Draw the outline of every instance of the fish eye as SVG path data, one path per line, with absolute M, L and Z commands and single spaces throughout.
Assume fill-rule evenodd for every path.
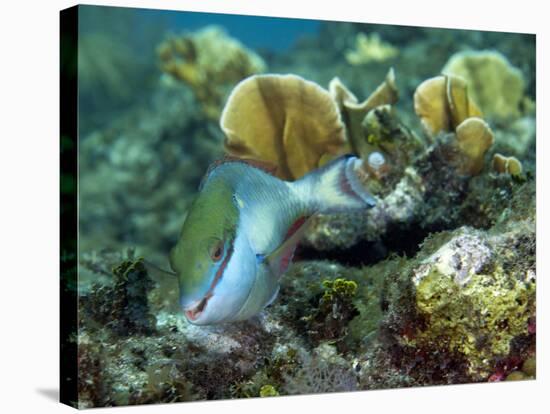
M 222 240 L 218 240 L 214 243 L 213 243 L 209 250 L 210 256 L 213 261 L 218 262 L 222 258 L 224 250 L 224 241 Z

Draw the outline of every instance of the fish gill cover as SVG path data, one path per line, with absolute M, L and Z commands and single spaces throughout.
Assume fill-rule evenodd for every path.
M 535 48 L 533 35 L 288 19 L 80 6 L 79 59 L 79 326 L 77 334 L 79 377 L 77 407 L 89 407 L 213 399 L 255 397 L 535 378 L 535 308 Z M 361 186 L 376 198 L 376 206 L 360 212 L 313 216 L 272 305 L 248 321 L 209 326 L 190 325 L 180 307 L 177 279 L 150 266 L 169 269 L 168 259 L 209 164 L 229 154 L 259 165 L 281 178 L 293 181 L 347 152 L 362 158 Z

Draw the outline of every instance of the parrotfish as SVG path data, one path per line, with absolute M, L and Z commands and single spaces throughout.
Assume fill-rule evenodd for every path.
M 375 199 L 366 190 L 360 180 L 362 161 L 354 156 L 342 156 L 292 182 L 284 181 L 253 165 L 242 160 L 230 159 L 219 162 L 210 167 L 199 188 L 199 194 L 191 206 L 185 219 L 178 242 L 170 253 L 170 265 L 178 277 L 180 293 L 180 304 L 187 319 L 191 324 L 204 325 L 249 319 L 274 301 L 278 293 L 281 277 L 288 269 L 297 246 L 313 216 L 320 213 L 327 214 L 362 210 L 375 206 Z

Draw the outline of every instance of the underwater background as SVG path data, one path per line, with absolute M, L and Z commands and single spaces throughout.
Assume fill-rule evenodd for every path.
M 79 109 L 79 248 L 78 407 L 84 407 L 333 392 L 535 378 L 535 288 L 536 284 L 535 183 L 535 35 L 117 8 L 79 6 Z M 294 74 L 321 86 L 339 113 L 347 141 L 336 149 L 323 138 L 332 125 L 321 112 L 300 113 L 300 100 L 284 84 L 267 104 L 280 108 L 300 124 L 273 138 L 242 132 L 239 149 L 261 161 L 284 160 L 286 168 L 279 176 L 291 181 L 338 153 L 354 153 L 365 160 L 369 177 L 365 185 L 380 202 L 365 213 L 319 217 L 300 245 L 275 302 L 254 320 L 216 326 L 193 326 L 186 321 L 178 303 L 178 287 L 175 278 L 147 270 L 140 257 L 169 270 L 168 254 L 177 241 L 184 220 L 208 165 L 236 148 L 219 119 L 231 91 L 243 78 L 262 73 Z M 239 112 L 236 128 L 261 130 L 255 113 Z M 273 150 L 267 139 L 283 139 L 285 152 Z M 312 157 L 284 158 L 290 153 L 317 154 Z M 298 139 L 296 130 L 312 139 Z

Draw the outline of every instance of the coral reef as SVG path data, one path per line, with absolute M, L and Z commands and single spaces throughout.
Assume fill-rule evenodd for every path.
M 93 93 L 96 100 L 103 100 L 104 96 L 97 96 L 97 94 L 105 94 L 108 99 L 126 101 L 133 93 L 133 84 L 129 81 L 128 76 L 132 74 L 130 63 L 133 58 L 132 52 L 124 43 L 115 41 L 106 34 L 98 33 L 90 33 L 83 36 L 79 39 L 78 58 L 78 68 L 79 84 L 83 89 L 86 97 Z
M 378 33 L 374 33 L 367 35 L 361 32 L 357 34 L 355 41 L 355 49 L 346 51 L 345 55 L 346 61 L 352 65 L 362 65 L 374 62 L 382 62 L 394 58 L 400 52 L 397 48 L 388 43 L 383 41 Z
M 160 288 L 152 284 L 141 261 L 124 259 L 112 270 L 113 284 L 91 284 L 88 294 L 81 295 L 79 337 L 79 359 L 86 372 L 81 376 L 79 384 L 81 407 L 180 401 L 199 399 L 229 397 L 229 385 L 252 373 L 258 364 L 263 365 L 272 347 L 272 327 L 251 323 L 223 330 L 207 330 L 188 324 L 181 313 L 172 314 L 165 311 L 155 311 L 155 317 L 151 317 L 150 310 L 159 306 L 160 296 L 153 293 Z M 95 273 L 99 269 L 86 261 L 80 266 Z M 117 298 L 131 298 L 128 307 Z M 219 362 L 212 366 L 214 354 Z
M 237 40 L 228 36 L 223 28 L 216 26 L 208 26 L 194 33 L 177 36 L 172 35 L 158 45 L 157 49 L 161 70 L 189 86 L 200 104 L 203 112 L 208 119 L 217 120 L 220 116 L 223 103 L 234 84 L 251 75 L 265 71 L 266 65 L 262 58 L 254 52 L 243 45 Z
M 395 275 L 387 278 L 383 291 L 385 314 L 381 329 L 387 331 L 385 341 L 394 344 L 399 350 L 388 351 L 388 343 L 384 345 L 385 352 L 396 353 L 399 358 L 411 351 L 427 353 L 432 352 L 445 353 L 447 362 L 460 361 L 460 368 L 447 369 L 446 376 L 460 374 L 460 379 L 453 378 L 450 382 L 487 381 L 494 371 L 499 371 L 502 361 L 514 359 L 517 365 L 532 355 L 534 344 L 534 330 L 530 328 L 535 309 L 535 265 L 533 253 L 535 244 L 534 201 L 532 194 L 516 191 L 515 202 L 501 213 L 500 220 L 487 232 L 464 227 L 452 232 L 445 232 L 434 235 L 425 240 L 420 251 L 411 262 L 401 262 Z
M 534 153 L 535 140 L 536 136 L 536 124 L 534 116 L 530 115 L 521 118 L 511 123 L 509 127 L 505 129 L 496 130 L 497 134 L 496 137 L 495 148 L 502 153 L 512 154 L 523 159 L 528 158 L 532 158 Z
M 499 121 L 508 121 L 519 117 L 521 113 L 520 106 L 524 98 L 525 83 L 523 74 L 519 69 L 511 65 L 507 58 L 497 51 L 463 51 L 452 56 L 442 69 L 443 73 L 459 76 L 465 79 L 471 87 L 471 98 L 478 104 L 485 115 Z
M 532 73 L 534 65 L 530 38 L 440 30 L 323 23 L 320 33 L 301 40 L 289 51 L 258 55 L 215 27 L 165 39 L 156 49 L 162 73 L 134 104 L 107 124 L 80 137 L 78 280 L 79 332 L 71 341 L 78 346 L 79 408 L 227 398 L 245 398 L 460 383 L 522 380 L 536 378 L 535 154 L 536 136 Z M 294 180 L 342 152 L 352 152 L 364 159 L 365 187 L 377 198 L 377 205 L 366 212 L 317 217 L 282 279 L 279 296 L 263 313 L 245 322 L 208 326 L 192 326 L 180 311 L 177 281 L 145 262 L 167 268 L 167 258 L 207 165 L 225 153 L 254 160 L 283 179 Z M 483 50 L 493 45 L 505 53 L 512 64 L 521 68 L 525 86 L 518 87 L 518 72 L 494 52 L 463 52 L 453 55 L 442 76 L 436 76 L 450 56 L 465 47 Z M 386 56 L 396 71 L 366 55 L 366 45 L 388 48 L 382 38 L 394 45 L 400 53 Z M 291 75 L 259 75 L 268 65 L 272 72 Z M 511 82 L 511 91 L 502 91 L 503 78 Z M 430 54 L 419 66 L 418 58 Z
M 468 97 L 467 85 L 462 79 L 450 76 L 439 76 L 425 81 L 417 88 L 414 98 L 414 108 L 424 127 L 427 137 L 422 140 L 401 123 L 387 105 L 379 106 L 369 111 L 361 122 L 362 130 L 356 140 L 370 147 L 363 156 L 370 179 L 365 184 L 372 193 L 380 197 L 379 204 L 361 216 L 345 215 L 329 217 L 317 216 L 306 241 L 318 249 L 348 248 L 362 240 L 379 240 L 387 231 L 405 224 L 417 222 L 426 230 L 449 226 L 450 216 L 443 211 L 452 208 L 452 203 L 458 202 L 466 194 L 469 177 L 480 174 L 485 166 L 487 153 L 495 141 L 493 132 L 487 123 L 479 117 L 480 111 Z M 349 122 L 347 132 L 355 130 Z M 428 199 L 432 200 L 430 204 L 425 203 Z
M 422 83 L 417 89 L 414 96 L 415 110 L 429 136 L 433 138 L 444 132 L 454 132 L 450 145 L 456 152 L 453 162 L 459 173 L 465 175 L 476 175 L 482 170 L 484 163 L 484 156 L 486 152 L 492 145 L 494 141 L 493 133 L 488 124 L 480 118 L 481 113 L 469 97 L 467 85 L 462 79 L 447 75 L 433 78 Z

